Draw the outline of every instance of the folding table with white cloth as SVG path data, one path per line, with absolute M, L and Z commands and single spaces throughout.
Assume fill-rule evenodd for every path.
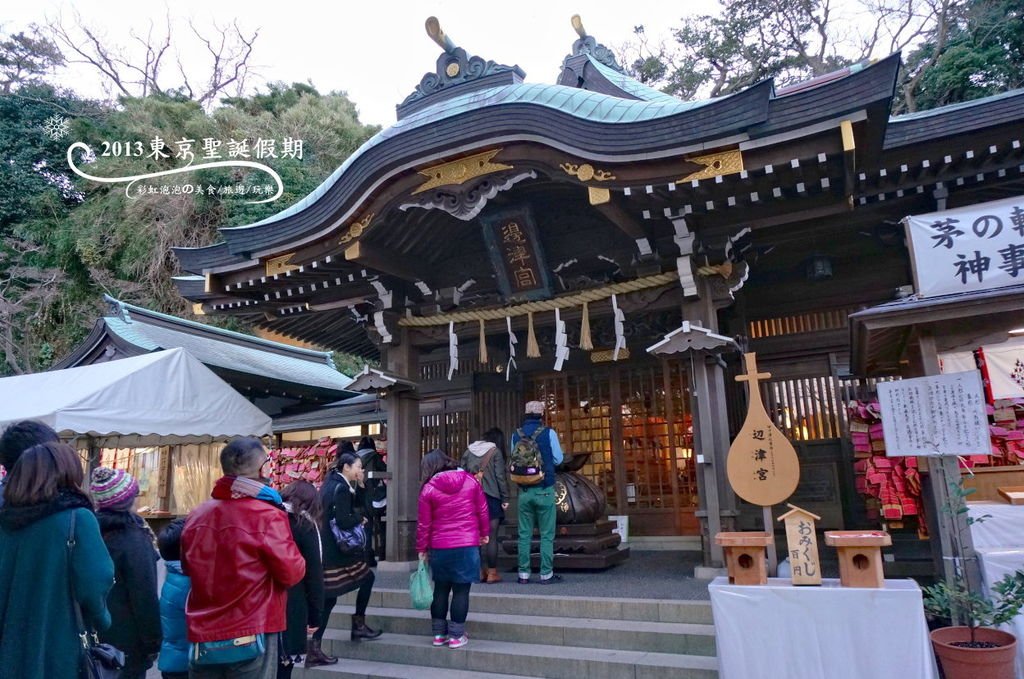
M 886 580 L 884 589 L 841 588 L 837 579 L 825 579 L 820 587 L 792 585 L 788 579 L 771 578 L 765 586 L 730 586 L 727 578 L 718 577 L 709 586 L 714 619 L 720 679 L 866 679 L 938 679 L 938 674 L 924 615 L 921 590 L 913 580 Z

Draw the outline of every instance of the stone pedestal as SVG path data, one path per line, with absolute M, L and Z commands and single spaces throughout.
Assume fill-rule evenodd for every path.
M 557 525 L 554 543 L 554 569 L 573 569 L 596 570 L 604 569 L 625 561 L 629 556 L 629 548 L 621 546 L 621 537 L 613 531 L 616 524 L 606 519 L 585 524 Z M 518 544 L 518 531 L 514 522 L 501 528 L 500 536 L 499 566 L 503 568 L 513 568 L 517 566 Z M 535 532 L 531 540 L 531 565 L 536 568 L 540 566 L 539 545 L 539 534 Z
M 884 588 L 883 560 L 880 547 L 892 545 L 891 535 L 882 531 L 825 531 L 825 544 L 838 548 L 840 579 L 842 587 L 877 588 Z

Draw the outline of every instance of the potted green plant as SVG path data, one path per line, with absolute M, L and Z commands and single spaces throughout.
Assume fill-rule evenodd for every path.
M 960 535 L 953 531 L 953 542 L 955 557 L 955 576 L 952 584 L 943 581 L 923 589 L 926 612 L 936 617 L 952 621 L 955 625 L 940 628 L 930 632 L 933 648 L 941 664 L 946 679 L 1015 679 L 1016 640 L 1015 635 L 994 628 L 1011 621 L 1024 606 L 1024 570 L 1007 575 L 992 586 L 993 598 L 988 598 L 972 587 L 963 567 L 963 543 Z M 983 520 L 985 517 L 970 518 L 965 500 L 974 490 L 963 488 L 960 484 L 951 483 L 947 510 L 958 515 L 964 515 L 966 527 Z

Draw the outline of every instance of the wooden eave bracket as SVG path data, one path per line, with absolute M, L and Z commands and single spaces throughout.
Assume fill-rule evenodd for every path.
M 843 120 L 840 124 L 840 129 L 844 154 L 844 194 L 846 197 L 848 206 L 852 209 L 853 205 L 853 196 L 855 188 L 856 172 L 856 144 L 851 120 Z

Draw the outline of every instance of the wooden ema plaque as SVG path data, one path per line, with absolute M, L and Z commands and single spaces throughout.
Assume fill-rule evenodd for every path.
M 840 580 L 843 587 L 869 588 L 884 588 L 884 577 L 881 547 L 892 545 L 891 535 L 882 531 L 825 531 L 825 543 L 837 548 L 839 557 Z
M 772 377 L 770 373 L 757 373 L 755 353 L 744 354 L 747 374 L 735 377 L 737 381 L 748 381 L 749 407 L 744 424 L 729 450 L 727 461 L 727 475 L 734 492 L 743 499 L 753 504 L 768 507 L 782 502 L 791 496 L 799 482 L 799 460 L 793 447 L 768 416 L 761 399 L 759 381 Z
M 794 585 L 821 585 L 820 563 L 816 540 L 815 523 L 821 517 L 788 503 L 791 510 L 779 517 L 777 521 L 784 521 L 787 539 L 787 548 L 791 569 L 791 580 Z
M 765 554 L 765 549 L 773 544 L 773 536 L 762 532 L 720 532 L 715 537 L 716 543 L 723 546 L 725 554 L 725 559 L 730 583 L 740 585 L 762 585 L 767 584 L 767 570 Z

